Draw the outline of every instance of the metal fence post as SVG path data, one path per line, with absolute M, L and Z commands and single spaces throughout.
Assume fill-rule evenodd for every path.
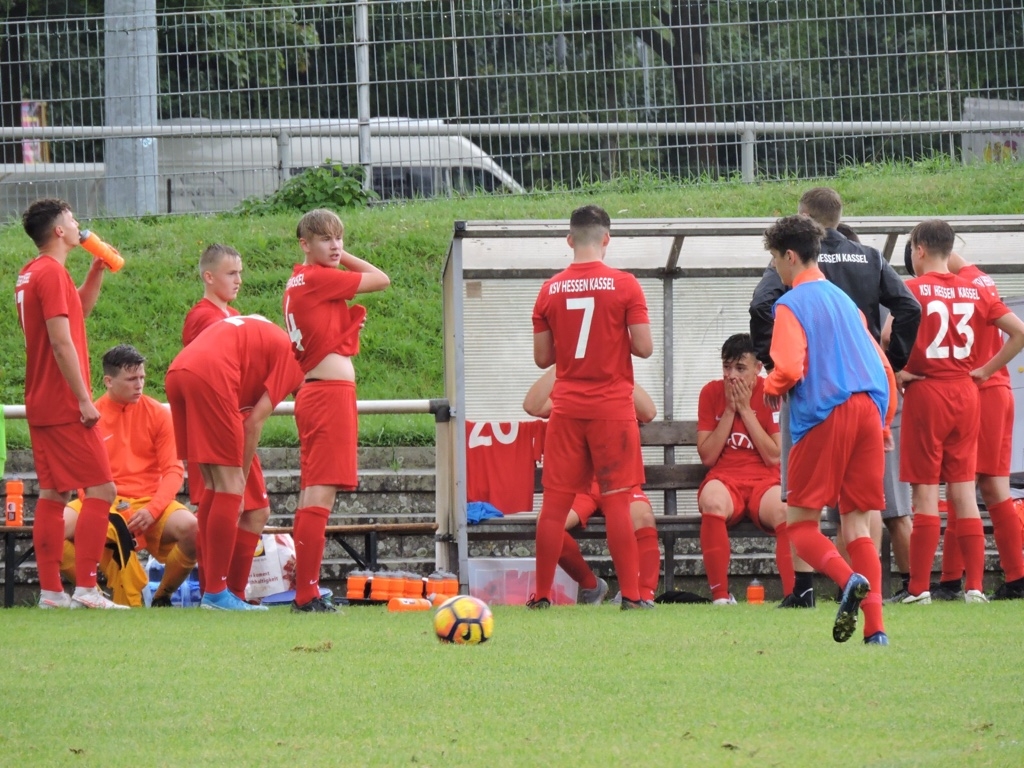
M 741 172 L 743 181 L 749 183 L 755 181 L 755 156 L 754 152 L 755 144 L 755 133 L 750 129 L 743 131 L 741 143 Z

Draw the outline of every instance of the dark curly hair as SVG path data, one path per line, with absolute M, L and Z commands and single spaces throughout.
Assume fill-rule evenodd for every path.
M 820 251 L 820 244 L 825 235 L 824 229 L 815 221 L 807 216 L 798 214 L 782 218 L 764 232 L 764 246 L 766 250 L 784 253 L 789 250 L 796 252 L 804 264 L 816 261 Z

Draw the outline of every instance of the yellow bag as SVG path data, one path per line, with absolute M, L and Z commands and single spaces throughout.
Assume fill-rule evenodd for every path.
M 99 566 L 105 577 L 115 603 L 140 608 L 143 604 L 142 591 L 148 583 L 147 575 L 142 567 L 134 550 L 135 541 L 127 526 L 126 518 L 113 511 L 109 517 L 106 547 Z

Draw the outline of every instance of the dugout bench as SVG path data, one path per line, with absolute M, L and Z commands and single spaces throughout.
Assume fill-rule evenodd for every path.
M 402 523 L 361 523 L 337 525 L 328 525 L 325 531 L 327 538 L 336 541 L 353 560 L 359 569 L 375 571 L 379 569 L 378 556 L 378 541 L 380 536 L 433 536 L 438 528 L 437 522 L 404 522 Z M 263 532 L 267 534 L 291 534 L 293 530 L 291 526 L 267 526 Z M 347 539 L 353 537 L 362 537 L 363 548 L 361 553 L 353 547 Z
M 30 546 L 20 553 L 15 550 L 19 539 L 28 539 L 31 543 L 32 531 L 32 526 L 0 526 L 0 534 L 4 539 L 4 587 L 3 608 L 9 608 L 14 606 L 15 576 L 19 567 L 34 555 L 34 547 Z
M 675 547 L 676 539 L 699 539 L 701 522 L 699 512 L 678 512 L 678 494 L 682 492 L 695 494 L 708 470 L 698 459 L 686 461 L 677 460 L 676 448 L 696 448 L 697 421 L 657 421 L 640 426 L 641 446 L 664 448 L 664 460 L 660 462 L 645 461 L 646 480 L 642 488 L 649 494 L 663 492 L 665 514 L 655 516 L 656 529 L 663 545 L 664 591 L 674 590 L 676 552 Z M 470 542 L 505 540 L 534 540 L 537 514 L 522 513 L 487 520 L 468 527 L 467 537 Z M 606 531 L 603 516 L 594 516 L 585 528 L 577 527 L 570 532 L 578 539 L 606 538 Z M 881 559 L 883 576 L 882 593 L 887 598 L 891 593 L 891 558 L 888 534 L 883 530 Z M 772 534 L 761 531 L 748 518 L 728 530 L 731 538 L 773 538 Z M 837 533 L 837 526 L 822 515 L 822 532 L 831 537 Z M 539 469 L 536 478 L 536 491 L 541 491 Z
M 378 570 L 378 540 L 380 536 L 433 536 L 437 528 L 436 522 L 406 522 L 402 523 L 364 523 L 337 525 L 329 525 L 326 530 L 327 537 L 336 541 L 361 569 Z M 4 580 L 3 607 L 10 608 L 14 605 L 16 575 L 19 568 L 34 557 L 34 548 L 31 544 L 32 526 L 0 526 L 0 535 L 4 540 Z M 263 530 L 268 534 L 283 533 L 292 534 L 292 526 L 269 526 Z M 346 540 L 353 537 L 362 538 L 363 545 L 361 553 Z M 29 541 L 29 546 L 17 552 L 18 540 Z

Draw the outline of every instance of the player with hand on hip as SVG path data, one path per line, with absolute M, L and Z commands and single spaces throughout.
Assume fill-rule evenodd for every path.
M 915 513 L 911 541 L 911 580 L 903 603 L 930 604 L 930 574 L 940 535 L 939 483 L 947 482 L 947 495 L 966 572 L 964 599 L 969 603 L 988 602 L 983 590 L 986 545 L 976 498 L 976 478 L 979 430 L 981 421 L 979 387 L 1000 371 L 1024 346 L 1024 324 L 996 296 L 950 271 L 949 260 L 955 240 L 954 230 L 943 220 L 927 220 L 917 225 L 911 232 L 911 263 L 917 276 L 906 283 L 921 304 L 924 319 L 906 368 L 897 375 L 904 387 L 904 419 L 902 430 L 901 479 L 911 483 Z M 990 325 L 1010 336 L 1003 346 L 983 345 L 987 359 L 981 359 L 978 341 L 988 338 Z

